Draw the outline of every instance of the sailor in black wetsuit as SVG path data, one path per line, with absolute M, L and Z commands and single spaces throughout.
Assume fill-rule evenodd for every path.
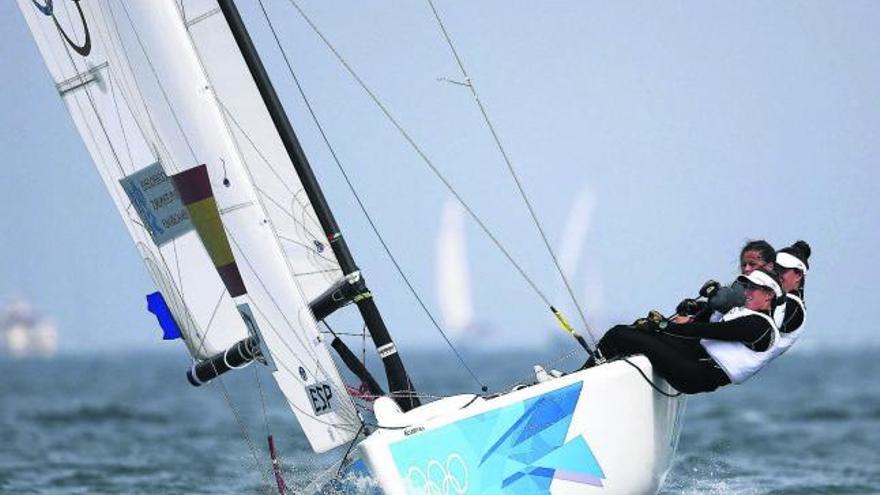
M 776 300 L 782 296 L 782 291 L 774 276 L 759 269 L 738 278 L 745 288 L 745 304 L 727 311 L 719 322 L 694 322 L 683 324 L 645 321 L 640 325 L 619 325 L 609 330 L 599 342 L 599 348 L 605 358 L 612 359 L 643 353 L 651 362 L 655 370 L 679 391 L 690 394 L 710 391 L 731 383 L 742 383 L 778 354 L 773 351 L 780 333 L 770 315 Z
M 777 308 L 777 312 L 782 312 L 781 318 L 776 318 L 777 321 L 782 321 L 780 328 L 780 339 L 776 351 L 781 354 L 790 348 L 803 332 L 802 328 L 806 315 L 804 296 L 805 275 L 809 268 L 808 260 L 811 253 L 810 246 L 804 241 L 797 241 L 791 246 L 781 249 L 776 257 L 776 270 L 781 280 L 782 288 L 786 294 L 787 301 L 784 307 Z

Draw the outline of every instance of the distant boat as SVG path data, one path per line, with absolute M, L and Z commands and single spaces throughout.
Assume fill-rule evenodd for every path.
M 592 225 L 597 202 L 596 194 L 588 187 L 583 187 L 575 197 L 568 213 L 563 229 L 559 249 L 559 261 L 565 276 L 570 280 L 578 279 L 578 273 L 582 271 L 584 280 L 581 303 L 588 308 L 593 318 L 599 318 L 604 308 L 604 298 L 601 279 L 598 269 L 598 264 L 593 260 L 581 267 L 581 261 L 584 257 L 586 240 Z M 567 296 L 561 293 L 555 299 L 562 301 L 568 300 Z
M 15 358 L 23 358 L 38 357 L 43 358 L 55 356 L 57 350 L 57 329 L 54 323 L 34 310 L 29 303 L 23 300 L 15 300 L 7 305 L 0 314 L 0 354 L 6 354 Z
M 473 329 L 473 309 L 470 273 L 465 228 L 465 210 L 454 198 L 448 198 L 443 206 L 436 246 L 436 276 L 439 305 L 444 325 L 451 338 L 458 339 Z

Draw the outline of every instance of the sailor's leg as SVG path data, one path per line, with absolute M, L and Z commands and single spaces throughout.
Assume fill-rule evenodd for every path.
M 636 354 L 643 354 L 650 360 L 655 371 L 662 376 L 675 388 L 685 393 L 695 393 L 711 391 L 729 382 L 723 372 L 706 361 L 707 356 L 697 340 L 687 341 L 671 336 L 644 331 L 621 325 L 613 328 L 603 337 L 600 346 L 605 353 L 605 349 L 614 354 L 606 354 L 606 357 L 620 357 Z
M 637 332 L 643 334 L 648 334 L 644 331 L 635 329 L 631 326 L 627 325 L 617 325 L 608 330 L 599 341 L 598 347 L 604 357 L 609 360 L 632 354 L 628 349 L 630 339 L 628 335 L 633 332 Z

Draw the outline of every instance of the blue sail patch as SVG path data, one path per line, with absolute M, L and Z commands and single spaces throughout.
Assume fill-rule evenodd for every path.
M 157 291 L 146 296 L 148 305 L 147 310 L 155 315 L 163 332 L 163 340 L 174 340 L 182 337 L 180 330 L 161 293 Z

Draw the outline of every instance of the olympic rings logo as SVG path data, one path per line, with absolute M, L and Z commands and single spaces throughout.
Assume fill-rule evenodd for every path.
M 88 56 L 91 51 L 91 39 L 90 34 L 83 10 L 80 4 L 81 0 L 72 0 L 76 7 L 79 15 L 82 22 L 85 39 L 82 45 L 78 45 L 64 30 L 61 26 L 54 14 L 54 7 L 53 0 L 44 0 L 46 4 L 42 4 L 37 0 L 31 0 L 35 7 L 43 14 L 52 18 L 58 30 L 70 46 L 79 54 L 84 57 Z
M 449 455 L 445 463 L 435 460 L 429 461 L 425 471 L 415 466 L 409 468 L 405 480 L 409 493 L 416 493 L 424 495 L 464 495 L 469 490 L 467 465 L 462 457 L 457 452 Z

